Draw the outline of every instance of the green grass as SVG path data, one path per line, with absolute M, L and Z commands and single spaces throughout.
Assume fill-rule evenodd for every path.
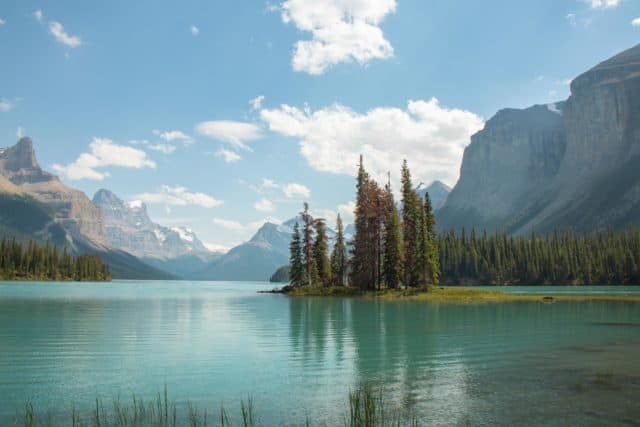
M 105 405 L 102 400 L 96 398 L 94 408 L 82 414 L 74 405 L 68 415 L 63 415 L 53 418 L 49 410 L 46 416 L 38 415 L 30 401 L 26 403 L 22 420 L 18 416 L 13 424 L 28 427 L 51 427 L 60 426 L 83 427 L 176 427 L 180 426 L 201 427 L 211 426 L 230 427 L 234 426 L 251 427 L 262 424 L 255 410 L 253 397 L 241 401 L 235 419 L 227 408 L 222 405 L 217 411 L 202 410 L 188 401 L 186 411 L 178 411 L 175 403 L 169 399 L 166 386 L 163 393 L 158 393 L 155 399 L 146 401 L 134 395 L 129 403 L 123 402 L 119 396 L 113 398 L 110 405 Z M 348 427 L 371 427 L 418 426 L 418 418 L 404 415 L 402 411 L 392 408 L 386 403 L 382 391 L 377 392 L 365 385 L 350 392 L 346 404 L 347 409 L 343 417 L 343 426 Z M 312 419 L 304 420 L 281 420 L 288 425 L 313 425 Z
M 370 291 L 365 291 L 352 287 L 303 287 L 287 290 L 285 294 L 296 297 L 358 297 L 365 298 L 404 301 L 415 301 L 449 303 L 517 302 L 526 301 L 549 303 L 559 301 L 617 301 L 640 302 L 640 295 L 629 296 L 621 295 L 564 295 L 551 292 L 547 295 L 527 295 L 507 293 L 495 290 L 489 290 L 459 287 L 439 288 L 433 288 L 428 291 L 410 288 L 406 289 L 385 289 Z

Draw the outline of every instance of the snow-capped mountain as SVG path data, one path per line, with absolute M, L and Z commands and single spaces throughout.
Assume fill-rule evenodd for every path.
M 182 227 L 166 227 L 155 223 L 149 218 L 145 204 L 140 201 L 125 202 L 109 190 L 101 189 L 94 196 L 93 203 L 101 209 L 104 219 L 105 236 L 111 245 L 141 258 L 148 259 L 166 260 L 191 255 L 210 260 L 211 253 L 191 229 Z

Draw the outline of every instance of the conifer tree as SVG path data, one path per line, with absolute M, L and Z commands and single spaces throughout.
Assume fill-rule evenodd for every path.
M 421 247 L 420 240 L 421 220 L 421 214 L 420 201 L 416 194 L 411 180 L 411 176 L 406 159 L 403 162 L 401 173 L 402 195 L 403 210 L 402 211 L 403 223 L 404 257 L 404 284 L 409 287 L 418 286 L 420 281 L 420 251 Z
M 402 280 L 402 269 L 403 258 L 402 260 L 403 249 L 401 233 L 401 225 L 400 218 L 391 189 L 390 181 L 385 188 L 385 222 L 384 227 L 385 231 L 384 240 L 384 258 L 383 269 L 384 281 L 389 288 L 395 289 L 400 287 Z
M 333 249 L 331 256 L 331 270 L 332 282 L 334 286 L 345 286 L 346 282 L 347 264 L 347 251 L 344 236 L 344 229 L 342 220 L 340 214 L 338 214 L 336 222 L 336 236 Z
M 367 275 L 367 262 L 369 247 L 369 243 L 367 238 L 369 221 L 367 219 L 367 205 L 369 201 L 367 191 L 369 177 L 364 168 L 363 159 L 361 154 L 359 164 L 356 187 L 355 227 L 355 234 L 352 247 L 351 268 L 351 276 L 350 283 L 363 289 L 367 287 L 368 278 Z
M 425 192 L 424 209 L 424 223 L 425 241 L 427 270 L 427 285 L 437 286 L 439 282 L 440 270 L 435 216 L 432 205 L 429 193 Z
M 328 240 L 325 223 L 323 219 L 317 219 L 314 221 L 315 233 L 315 240 L 313 249 L 315 264 L 317 269 L 318 283 L 323 286 L 329 286 L 331 282 L 331 267 L 328 255 Z
M 318 280 L 318 271 L 314 256 L 314 236 L 313 217 L 310 215 L 308 203 L 305 202 L 303 211 L 301 213 L 301 217 L 303 222 L 302 243 L 302 256 L 305 275 L 303 282 L 304 285 L 316 286 Z
M 294 287 L 301 287 L 304 283 L 304 278 L 305 274 L 302 256 L 302 249 L 300 232 L 298 223 L 296 222 L 293 229 L 292 239 L 290 245 L 290 284 Z

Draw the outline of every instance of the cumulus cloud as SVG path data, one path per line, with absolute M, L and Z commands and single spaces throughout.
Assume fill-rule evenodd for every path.
M 262 104 L 265 98 L 263 95 L 261 95 L 250 100 L 249 103 L 251 107 L 251 110 L 258 110 L 262 108 Z
M 356 61 L 363 66 L 374 59 L 385 59 L 393 56 L 393 47 L 385 37 L 379 25 L 388 14 L 396 12 L 397 0 L 287 0 L 280 4 L 281 17 L 284 23 L 292 23 L 301 31 L 311 33 L 311 39 L 297 41 L 293 52 L 292 63 L 293 69 L 313 75 L 323 74 L 328 68 L 339 63 Z
M 290 183 L 282 186 L 282 190 L 287 198 L 309 198 L 311 193 L 308 187 L 304 185 L 297 183 Z
M 481 129 L 484 123 L 481 117 L 469 111 L 443 107 L 435 97 L 429 100 L 409 101 L 406 108 L 379 107 L 364 113 L 358 113 L 347 107 L 339 104 L 313 111 L 285 105 L 277 109 L 261 109 L 261 119 L 266 122 L 270 130 L 282 135 L 299 139 L 300 153 L 314 169 L 328 173 L 356 175 L 359 154 L 364 156 L 367 170 L 379 181 L 386 182 L 387 172 L 391 171 L 394 183 L 399 182 L 399 170 L 403 159 L 407 159 L 416 183 L 432 181 L 438 179 L 450 184 L 457 182 L 463 151 L 470 141 L 470 136 Z
M 33 14 L 37 21 L 41 22 L 43 18 L 43 11 L 40 9 L 38 9 L 34 11 Z
M 71 35 L 65 31 L 63 25 L 59 22 L 53 21 L 49 23 L 49 31 L 54 37 L 56 41 L 69 47 L 74 48 L 81 46 L 81 39 L 77 36 Z
M 216 140 L 228 143 L 236 147 L 244 150 L 251 151 L 250 147 L 246 143 L 250 141 L 256 140 L 262 137 L 262 133 L 260 129 L 257 125 L 251 123 L 227 120 L 215 120 L 199 123 L 196 127 L 196 131 L 202 135 Z
M 5 25 L 6 23 L 6 21 L 1 18 L 0 19 L 0 26 Z
M 336 222 L 338 213 L 341 216 L 344 226 L 354 222 L 355 203 L 351 201 L 344 204 L 339 205 L 334 209 L 314 209 L 311 213 L 314 218 L 323 218 L 330 227 L 334 229 Z
M 102 180 L 110 174 L 99 169 L 112 166 L 118 167 L 141 169 L 142 168 L 156 168 L 156 163 L 148 158 L 144 151 L 132 147 L 115 144 L 112 140 L 104 138 L 93 138 L 90 147 L 90 152 L 80 154 L 75 161 L 66 165 L 54 164 L 53 167 L 54 171 L 70 180 L 79 180 L 83 179 L 98 180 Z
M 271 200 L 263 198 L 255 203 L 254 207 L 257 211 L 269 213 L 274 211 L 275 209 L 274 203 Z
M 241 159 L 241 156 L 235 152 L 222 148 L 220 148 L 217 152 L 216 150 L 215 156 L 218 157 L 222 158 L 226 163 L 230 163 L 238 161 Z
M 151 132 L 157 136 L 164 140 L 168 142 L 177 141 L 181 141 L 187 144 L 193 142 L 192 138 L 181 131 L 177 130 L 169 131 L 162 131 L 155 129 Z
M 143 193 L 136 196 L 136 198 L 150 204 L 164 204 L 168 206 L 199 206 L 207 208 L 213 208 L 222 205 L 222 201 L 204 193 L 198 192 L 190 192 L 186 187 L 180 186 L 176 186 L 162 185 L 157 192 L 149 193 Z
M 620 2 L 620 0 L 586 0 L 590 5 L 592 9 L 605 9 L 614 8 L 618 6 Z
M 193 36 L 195 36 L 199 35 L 200 31 L 199 28 L 194 25 L 191 25 L 190 27 L 190 31 Z
M 640 27 L 640 17 L 639 17 L 635 19 L 631 22 L 632 26 L 636 27 Z

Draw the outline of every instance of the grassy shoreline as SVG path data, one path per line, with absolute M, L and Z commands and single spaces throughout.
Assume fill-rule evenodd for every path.
M 559 301 L 611 301 L 640 302 L 640 295 L 583 295 L 577 294 L 569 295 L 551 292 L 543 295 L 529 295 L 508 293 L 495 290 L 490 290 L 466 288 L 434 288 L 428 291 L 413 289 L 385 289 L 373 291 L 363 291 L 359 289 L 350 287 L 304 287 L 295 289 L 285 287 L 279 292 L 292 297 L 343 297 L 386 300 L 391 301 L 411 301 L 453 303 L 482 303 L 487 302 L 491 303 L 502 302 L 540 302 L 547 303 Z

